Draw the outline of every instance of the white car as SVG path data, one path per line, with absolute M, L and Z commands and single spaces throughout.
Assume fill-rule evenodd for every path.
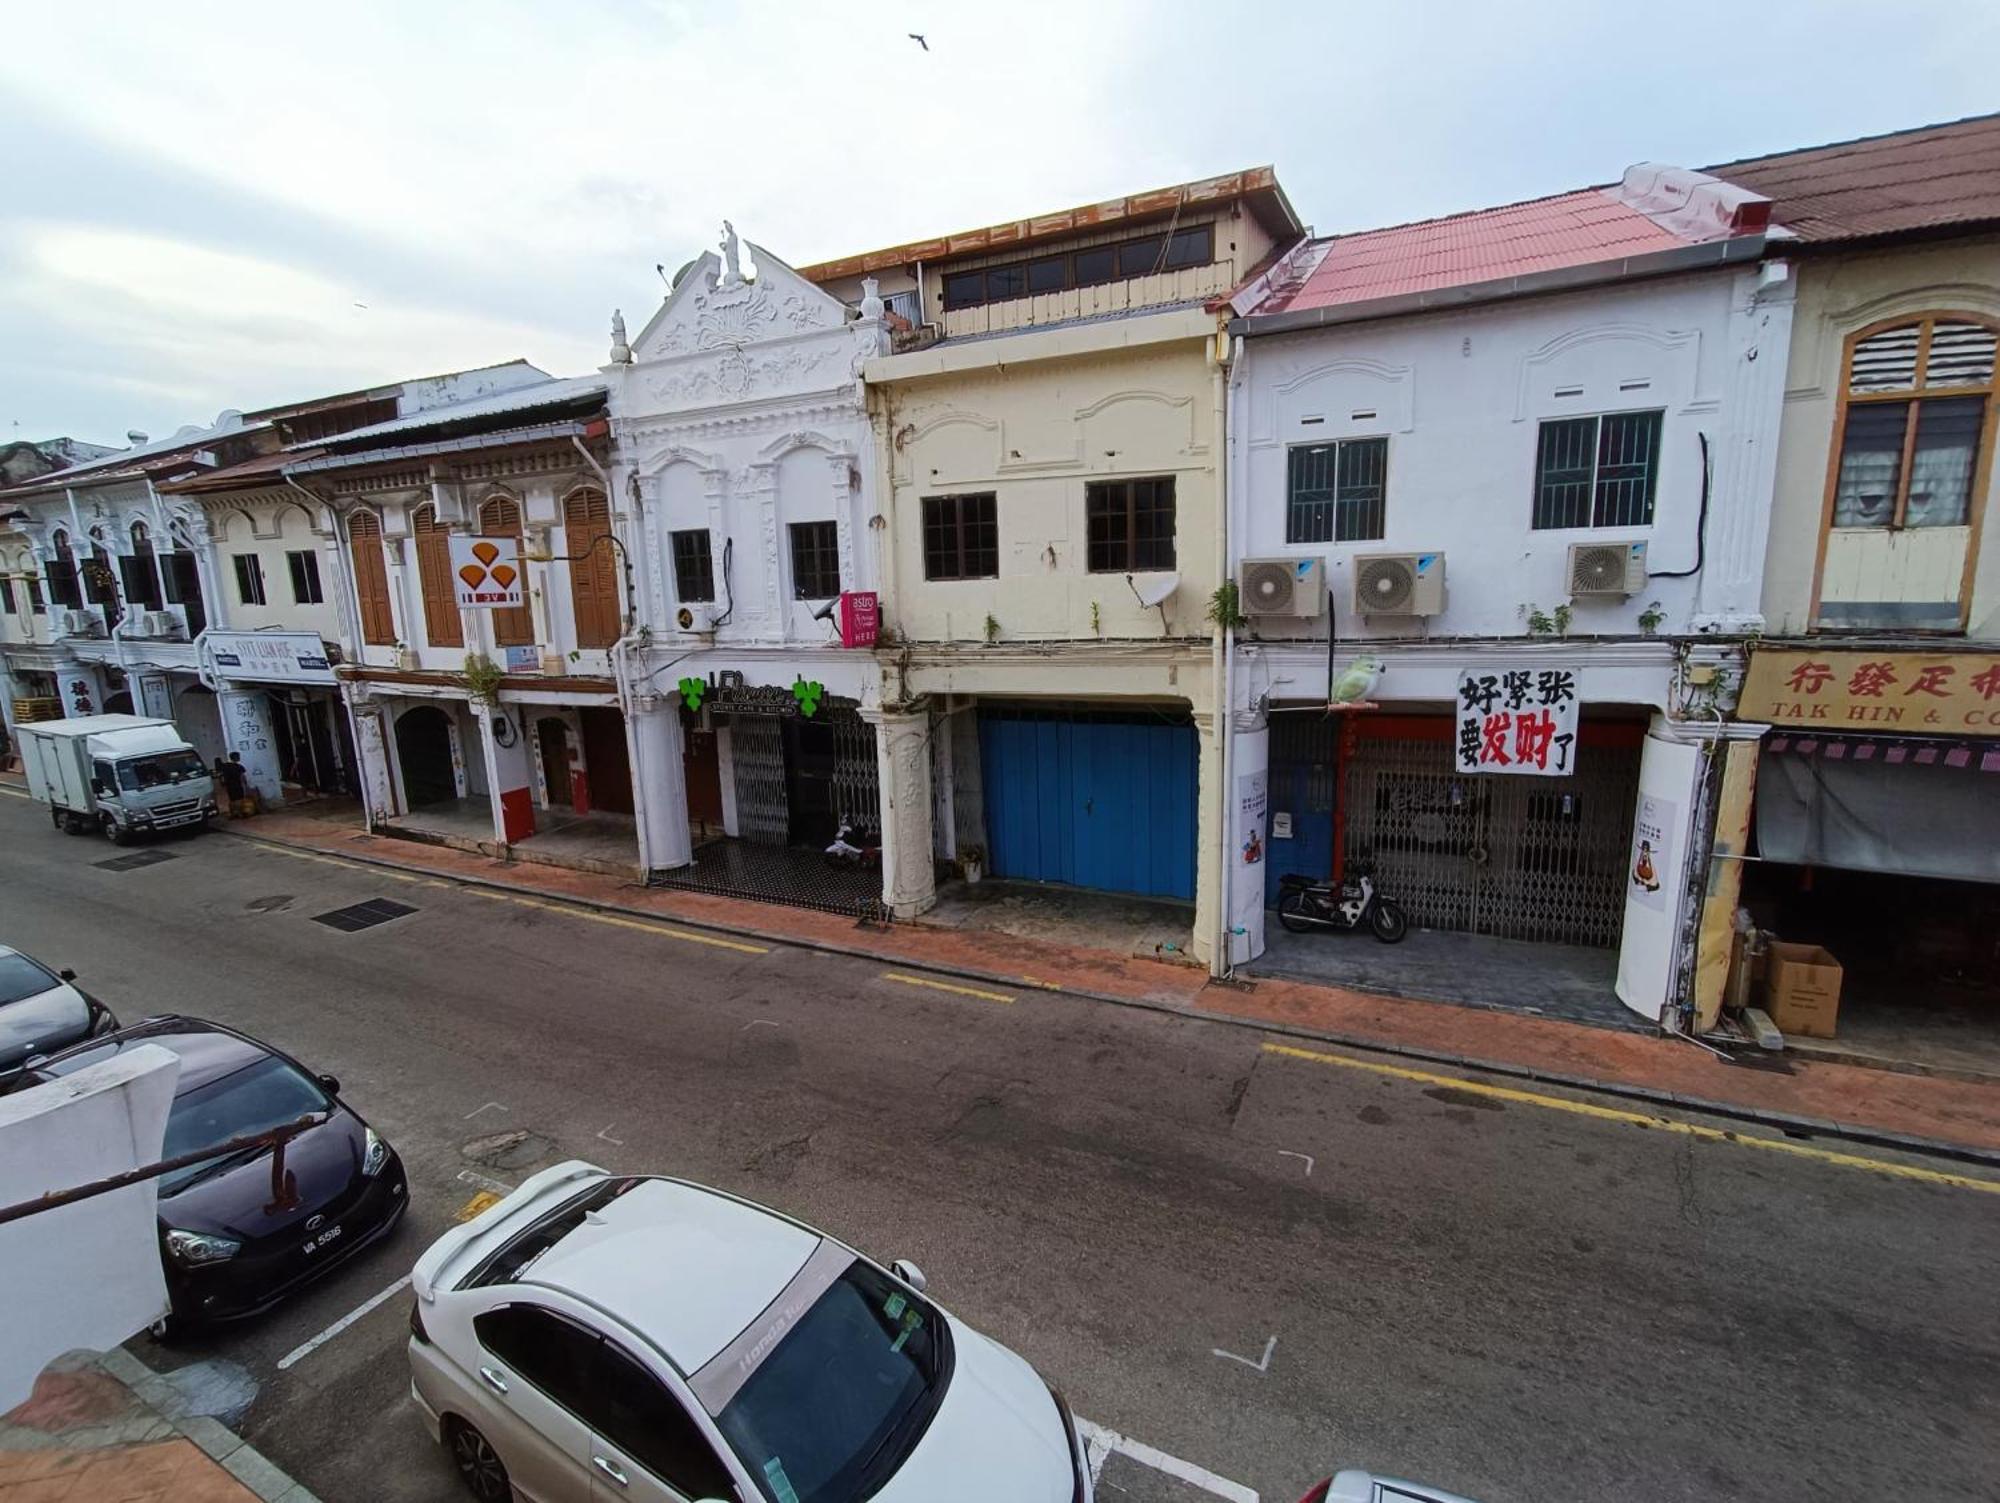
M 905 1262 L 888 1271 L 835 1240 L 778 1213 L 720 1192 L 662 1176 L 619 1176 L 576 1160 L 545 1170 L 428 1249 L 416 1263 L 409 1349 L 414 1401 L 472 1492 L 485 1503 L 567 1503 L 612 1499 L 700 1503 L 1090 1503 L 1093 1490 L 1069 1408 L 1025 1361 L 927 1302 L 921 1272 Z

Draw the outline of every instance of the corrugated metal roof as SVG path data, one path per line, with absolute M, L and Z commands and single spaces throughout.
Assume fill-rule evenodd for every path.
M 247 422 L 239 412 L 227 411 L 210 427 L 189 426 L 164 439 L 156 440 L 63 469 L 10 488 L 12 492 L 38 491 L 139 476 L 154 467 L 155 462 L 201 449 L 216 441 L 240 437 L 270 426 L 264 423 Z
M 157 489 L 172 493 L 202 493 L 235 489 L 258 484 L 281 483 L 281 470 L 287 466 L 317 456 L 321 446 L 313 445 L 302 449 L 274 451 L 223 469 L 206 471 L 160 483 Z
M 340 469 L 350 469 L 445 454 L 465 453 L 573 437 L 589 437 L 598 423 L 572 420 L 547 422 L 444 439 L 413 438 L 405 443 L 391 443 L 369 449 L 328 453 L 314 449 L 288 452 L 286 474 L 301 474 Z
M 343 433 L 330 440 L 321 441 L 346 450 L 358 443 L 448 426 L 457 423 L 563 405 L 607 392 L 607 382 L 600 374 L 555 380 L 518 388 L 483 398 L 434 408 Z
M 1773 198 L 1773 220 L 1809 244 L 1941 229 L 2000 219 L 2000 113 L 1730 163 L 1704 169 L 1713 175 Z
M 1674 249 L 1689 243 L 1600 189 L 1586 189 L 1537 200 L 1329 239 L 1315 269 L 1293 290 L 1274 289 L 1271 300 L 1252 310 L 1258 315 L 1315 308 L 1492 281 Z

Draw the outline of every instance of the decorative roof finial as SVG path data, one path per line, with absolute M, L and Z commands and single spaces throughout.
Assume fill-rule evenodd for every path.
M 724 219 L 721 246 L 725 263 L 720 285 L 726 287 L 741 285 L 745 280 L 741 272 L 739 239 L 730 221 Z
M 610 362 L 616 364 L 631 363 L 633 356 L 628 340 L 626 326 L 622 316 L 622 310 L 614 310 L 611 322 L 611 337 Z
M 865 322 L 876 322 L 883 318 L 886 304 L 880 295 L 879 280 L 872 276 L 862 278 L 862 297 L 859 310 L 861 319 Z

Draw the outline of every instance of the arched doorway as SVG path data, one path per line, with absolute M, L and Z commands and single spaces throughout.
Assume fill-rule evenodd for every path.
M 458 795 L 452 760 L 450 716 L 436 706 L 419 706 L 406 711 L 396 722 L 396 742 L 406 804 L 410 810 L 455 800 Z
M 559 718 L 549 717 L 537 721 L 537 734 L 549 807 L 574 807 L 575 793 L 566 722 Z

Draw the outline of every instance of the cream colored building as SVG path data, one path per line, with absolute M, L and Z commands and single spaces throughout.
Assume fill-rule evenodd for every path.
M 866 275 L 880 280 L 896 350 L 865 365 L 878 466 L 890 479 L 875 535 L 884 600 L 883 702 L 927 707 L 936 856 L 964 872 L 1188 903 L 1169 943 L 1207 961 L 1218 937 L 1222 750 L 1215 714 L 1215 639 L 1208 603 L 1224 578 L 1220 483 L 1227 347 L 1211 304 L 1297 241 L 1301 227 L 1267 168 L 802 269 L 804 275 L 848 299 Z

